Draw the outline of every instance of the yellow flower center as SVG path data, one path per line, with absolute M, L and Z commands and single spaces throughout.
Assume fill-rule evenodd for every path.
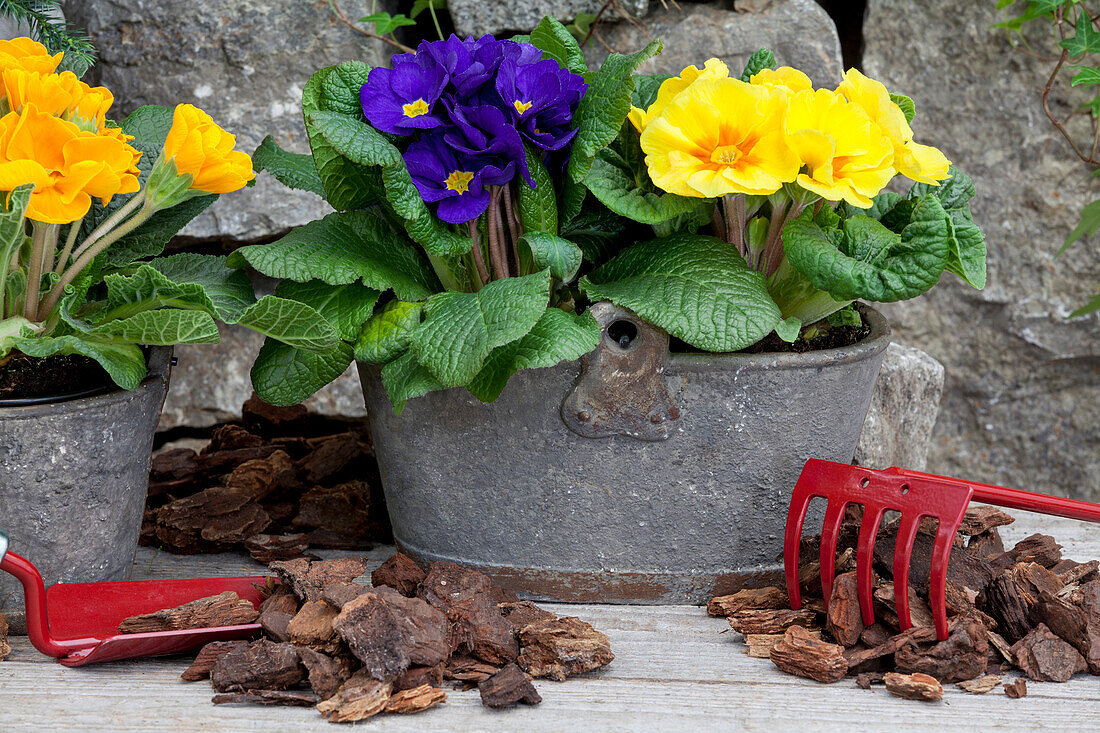
M 513 103 L 517 112 L 522 116 L 525 112 L 531 108 L 532 104 L 531 102 L 525 102 L 517 100 Z
M 731 164 L 736 162 L 742 155 L 741 149 L 734 145 L 724 145 L 715 148 L 711 155 L 711 162 L 719 164 Z
M 424 114 L 428 113 L 429 109 L 428 105 L 423 98 L 419 98 L 414 102 L 403 105 L 403 112 L 406 117 L 410 118 L 414 118 Z
M 445 181 L 447 188 L 460 194 L 463 194 L 467 192 L 469 184 L 473 177 L 473 172 L 454 170 Z

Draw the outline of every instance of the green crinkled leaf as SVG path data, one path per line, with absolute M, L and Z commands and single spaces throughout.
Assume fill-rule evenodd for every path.
M 146 264 L 160 273 L 173 283 L 181 285 L 190 283 L 201 287 L 215 309 L 214 314 L 224 321 L 235 322 L 244 310 L 256 302 L 251 282 L 242 270 L 228 268 L 227 257 L 189 253 L 180 253 L 151 260 Z
M 261 298 L 241 314 L 237 324 L 297 348 L 320 352 L 330 349 L 339 341 L 340 334 L 317 310 L 301 302 L 269 295 Z
M 545 310 L 549 298 L 550 272 L 545 272 L 493 281 L 476 293 L 446 292 L 432 296 L 425 304 L 423 323 L 412 333 L 411 344 L 419 362 L 426 366 L 439 381 L 448 386 L 466 385 L 481 369 L 485 359 L 492 349 L 514 341 L 529 332 Z
M 765 69 L 772 69 L 776 67 L 776 59 L 772 51 L 765 48 L 761 48 L 752 54 L 748 60 L 739 78 L 742 81 L 748 83 L 753 75 Z
M 586 259 L 595 266 L 602 264 L 619 252 L 623 244 L 623 232 L 625 228 L 625 220 L 607 210 L 582 213 L 562 229 L 562 236 L 575 243 L 580 247 Z
M 633 73 L 641 63 L 659 53 L 662 47 L 660 41 L 654 40 L 641 51 L 627 56 L 611 53 L 597 72 L 593 75 L 586 92 L 582 98 L 574 115 L 574 124 L 578 131 L 573 141 L 568 168 L 568 177 L 579 184 L 587 176 L 595 155 L 615 139 L 630 109 L 634 88 Z M 571 217 L 562 215 L 562 220 L 566 221 Z
M 251 380 L 259 397 L 270 404 L 286 406 L 300 403 L 341 375 L 352 362 L 351 346 L 342 340 L 327 350 L 314 352 L 297 349 L 274 339 L 267 338 L 251 368 Z
M 946 269 L 977 289 L 984 288 L 987 280 L 986 259 L 987 253 L 983 232 L 974 224 L 969 204 L 976 192 L 973 182 L 967 175 L 952 165 L 949 172 L 951 176 L 937 187 L 920 183 L 914 184 L 909 194 L 910 200 L 917 200 L 924 196 L 932 196 L 939 199 L 948 217 L 949 254 Z
M 122 341 L 139 344 L 167 346 L 181 344 L 219 343 L 220 339 L 217 324 L 209 313 L 203 311 L 168 308 L 164 309 L 142 311 L 132 316 L 111 320 L 92 329 L 89 333 L 111 340 Z
M 189 282 L 175 282 L 151 264 L 141 264 L 130 276 L 120 273 L 107 274 L 103 279 L 107 289 L 107 300 L 87 316 L 92 324 L 101 325 L 113 320 L 129 318 L 140 313 L 166 307 L 170 308 L 200 311 L 212 315 L 218 313 L 215 304 L 201 285 Z
M 330 67 L 331 71 L 321 79 L 319 109 L 337 112 L 363 119 L 360 93 L 363 85 L 367 83 L 371 67 L 361 61 L 346 61 Z
M 410 350 L 381 368 L 381 376 L 384 387 L 393 405 L 395 414 L 400 414 L 407 400 L 422 396 L 430 392 L 446 389 L 448 387 L 435 377 L 430 370 L 418 361 L 416 355 Z
M 587 72 L 587 67 L 583 53 L 577 41 L 569 31 L 557 19 L 546 15 L 530 34 L 529 42 L 544 52 L 544 57 L 557 61 L 560 66 L 578 74 L 583 74 Z
M 527 232 L 520 241 L 530 253 L 535 268 L 541 271 L 549 269 L 552 277 L 567 284 L 575 278 L 583 259 L 582 251 L 577 245 L 563 238 L 541 232 Z
M 601 329 L 597 321 L 587 312 L 579 315 L 567 313 L 557 308 L 548 308 L 526 335 L 511 343 L 493 350 L 486 359 L 484 365 L 468 386 L 469 391 L 482 402 L 493 402 L 499 397 L 512 374 L 524 369 L 551 367 L 563 361 L 576 359 L 596 348 L 601 337 Z
M 26 184 L 16 188 L 6 196 L 0 197 L 0 265 L 3 276 L 0 276 L 0 319 L 4 319 L 5 303 L 11 304 L 9 288 L 18 284 L 18 278 L 8 271 L 8 266 L 12 261 L 14 255 L 26 241 L 25 213 L 33 188 L 33 184 Z M 25 287 L 25 280 L 21 284 Z
M 529 232 L 535 231 L 558 234 L 558 214 L 554 183 L 539 155 L 528 143 L 524 145 L 528 168 L 536 185 L 534 189 L 521 182 L 518 186 L 518 215 L 524 230 Z
M 911 123 L 915 116 L 915 103 L 910 97 L 900 94 L 890 93 L 890 98 L 902 111 L 907 123 Z
M 136 388 L 146 376 L 147 368 L 144 356 L 140 348 L 132 343 L 118 343 L 83 334 L 68 334 L 60 336 L 18 339 L 12 340 L 12 346 L 28 356 L 42 358 L 58 354 L 64 355 L 77 354 L 94 359 L 105 369 L 115 384 L 124 389 L 130 390 Z
M 912 298 L 930 289 L 939 279 L 946 265 L 949 252 L 949 227 L 947 217 L 938 199 L 933 196 L 924 196 L 914 209 L 912 219 L 900 235 L 868 217 L 856 216 L 843 222 L 843 229 L 823 229 L 804 215 L 785 224 L 783 239 L 788 262 L 808 278 L 814 287 L 841 301 L 861 299 L 883 302 L 890 302 Z M 875 260 L 865 262 L 861 257 Z
M 324 187 L 316 168 L 312 155 L 293 153 L 283 150 L 269 134 L 252 155 L 253 167 L 256 172 L 266 171 L 284 185 L 291 188 L 313 192 L 323 197 L 325 193 Z
M 634 90 L 632 96 L 632 102 L 633 106 L 646 109 L 655 102 L 658 93 L 661 85 L 673 76 L 667 74 L 645 75 L 634 75 Z
M 302 103 L 305 126 L 317 173 L 322 183 L 326 200 L 337 210 L 350 210 L 382 202 L 386 196 L 380 174 L 377 170 L 365 169 L 338 153 L 309 123 L 309 114 L 321 111 L 332 111 L 330 106 L 335 103 L 323 94 L 323 82 L 335 71 L 336 67 L 325 67 L 312 75 L 303 89 Z
M 754 343 L 774 329 L 779 320 L 779 309 L 769 295 L 762 275 L 750 269 L 734 248 L 714 237 L 680 233 L 632 246 L 581 280 L 581 287 L 590 298 L 609 300 L 636 313 L 641 317 L 697 348 L 719 352 L 735 351 Z
M 304 303 L 312 307 L 334 326 L 342 339 L 349 341 L 354 340 L 365 322 L 370 318 L 381 293 L 358 283 L 334 286 L 318 280 L 301 283 L 290 280 L 283 280 L 277 287 L 274 294 L 279 297 Z
M 661 191 L 652 184 L 644 170 L 633 170 L 625 158 L 612 148 L 605 148 L 598 153 L 584 182 L 590 192 L 609 209 L 616 213 L 644 224 L 654 225 L 669 221 L 680 215 L 691 213 L 701 206 L 713 205 L 711 200 L 686 197 Z
M 420 323 L 423 304 L 392 300 L 368 320 L 359 333 L 354 345 L 355 360 L 372 363 L 384 363 L 390 361 L 408 348 L 412 332 Z
M 449 229 L 431 213 L 415 186 L 398 149 L 378 131 L 364 122 L 343 114 L 323 111 L 307 114 L 307 124 L 328 142 L 337 153 L 362 166 L 380 166 L 386 198 L 396 214 L 402 218 L 408 235 L 436 256 L 454 256 L 464 254 L 469 248 L 469 240 Z
M 392 289 L 401 300 L 424 300 L 441 287 L 430 266 L 421 252 L 391 230 L 387 224 L 371 211 L 336 212 L 295 229 L 281 239 L 269 244 L 244 246 L 235 251 L 228 259 L 229 266 L 241 268 L 249 265 L 267 276 L 301 282 L 317 279 L 332 285 L 345 285 L 361 280 L 367 287 L 381 291 Z

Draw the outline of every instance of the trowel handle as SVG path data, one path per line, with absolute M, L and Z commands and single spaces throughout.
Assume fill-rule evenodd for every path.
M 7 552 L 9 544 L 9 535 L 0 527 L 0 562 L 2 562 Z

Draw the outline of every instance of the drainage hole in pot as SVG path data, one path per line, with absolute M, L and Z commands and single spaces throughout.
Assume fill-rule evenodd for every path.
M 638 330 L 636 325 L 629 321 L 620 319 L 609 324 L 607 328 L 607 336 L 623 350 L 630 348 L 632 344 L 638 335 Z

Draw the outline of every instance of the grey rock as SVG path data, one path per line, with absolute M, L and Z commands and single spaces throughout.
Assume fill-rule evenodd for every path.
M 755 0 L 755 2 L 737 2 L 735 11 L 726 3 L 681 3 L 678 7 L 670 2 L 667 8 L 657 8 L 638 24 L 624 23 L 598 29 L 601 41 L 613 50 L 623 53 L 639 50 L 652 38 L 659 38 L 665 45 L 660 55 L 642 65 L 640 72 L 677 74 L 688 65 L 701 66 L 708 58 L 719 57 L 737 76 L 751 54 L 763 47 L 771 48 L 780 64 L 794 66 L 806 72 L 816 84 L 832 86 L 839 82 L 843 71 L 839 41 L 836 29 L 828 14 L 813 0 Z M 585 47 L 590 63 L 596 63 L 608 54 L 602 43 L 590 43 Z
M 463 36 L 470 34 L 477 36 L 499 33 L 503 31 L 528 31 L 536 26 L 544 16 L 552 16 L 564 22 L 572 21 L 581 13 L 599 13 L 604 0 L 449 0 L 447 6 L 457 33 Z M 623 11 L 637 17 L 644 15 L 649 7 L 649 0 L 619 0 L 618 7 Z M 615 10 L 608 10 L 604 15 L 605 20 L 619 15 Z
M 974 179 L 978 194 L 973 204 L 976 219 L 986 232 L 989 251 L 989 284 L 983 292 L 973 291 L 949 274 L 933 292 L 912 301 L 884 306 L 898 339 L 930 353 L 946 366 L 945 394 L 928 462 L 931 471 L 1026 489 L 1100 500 L 1100 319 L 1095 315 L 1069 320 L 1065 317 L 1094 294 L 1100 282 L 1100 236 L 1079 244 L 1060 258 L 1053 257 L 1086 203 L 1100 197 L 1100 190 L 1042 113 L 1038 93 L 1051 67 L 1012 49 L 1001 30 L 990 28 L 999 19 L 993 3 L 960 3 L 949 0 L 869 0 L 865 29 L 864 71 L 893 90 L 913 96 L 918 111 L 913 125 L 919 142 L 936 145 Z M 1070 110 L 1059 95 L 1054 107 L 1062 116 Z
M 313 71 L 345 60 L 360 60 L 379 65 L 390 55 L 386 45 L 360 35 L 334 20 L 324 3 L 289 0 L 168 0 L 129 2 L 118 0 L 70 0 L 66 7 L 70 20 L 87 31 L 101 53 L 99 62 L 88 75 L 90 81 L 108 86 L 117 97 L 113 114 L 118 120 L 142 104 L 193 103 L 210 113 L 219 124 L 237 136 L 238 148 L 251 153 L 267 134 L 272 134 L 282 146 L 296 152 L 309 152 L 301 118 L 300 94 Z M 313 193 L 287 190 L 264 172 L 253 188 L 227 195 L 185 229 L 183 235 L 200 239 L 248 241 L 267 238 L 326 214 L 332 209 Z M 351 19 L 370 13 L 371 0 L 345 0 L 342 5 Z
M 854 463 L 876 469 L 896 466 L 916 470 L 924 470 L 929 450 L 931 437 L 938 413 L 944 385 L 944 366 L 920 349 L 893 343 L 888 348 L 873 391 L 869 409 L 856 447 Z
M 263 341 L 262 335 L 241 327 L 220 325 L 221 343 L 177 346 L 175 352 L 178 362 L 172 373 L 172 384 L 157 427 L 162 431 L 181 426 L 202 427 L 240 418 L 241 406 L 253 393 L 249 372 Z M 306 407 L 319 414 L 353 418 L 364 417 L 365 408 L 356 370 L 352 367 L 339 378 L 305 402 Z

